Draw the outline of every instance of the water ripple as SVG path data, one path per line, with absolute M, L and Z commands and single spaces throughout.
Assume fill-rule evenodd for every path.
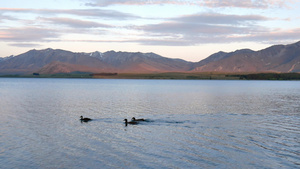
M 299 111 L 300 85 L 287 85 L 300 82 L 285 82 L 286 86 L 278 82 L 261 81 L 257 82 L 237 81 L 150 81 L 123 80 L 43 79 L 0 79 L 0 109 L 2 117 L 0 136 L 0 166 L 7 168 L 280 168 L 299 168 L 300 164 L 300 116 Z M 125 126 L 123 119 L 133 117 L 148 119 L 136 125 Z M 81 123 L 79 119 L 81 115 L 94 119 L 87 123 Z

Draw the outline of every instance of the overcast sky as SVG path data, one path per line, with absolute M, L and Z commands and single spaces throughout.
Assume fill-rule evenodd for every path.
M 96 51 L 105 52 L 111 50 L 133 52 L 153 52 L 168 58 L 179 58 L 191 61 L 199 61 L 218 51 L 230 52 L 238 49 L 247 48 L 254 50 L 259 50 L 275 44 L 287 44 L 296 42 L 300 40 L 300 0 L 295 0 L 0 0 L 0 57 L 20 54 L 32 49 L 43 49 L 47 48 L 62 49 L 77 52 L 92 52 Z

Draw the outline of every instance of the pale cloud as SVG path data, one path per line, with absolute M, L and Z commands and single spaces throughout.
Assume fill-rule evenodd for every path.
M 272 43 L 279 44 L 285 42 L 289 43 L 295 41 L 299 41 L 300 37 L 300 29 L 291 29 L 289 30 L 272 30 L 259 33 L 255 34 L 244 34 L 236 35 L 224 34 L 205 36 L 196 35 L 188 36 L 171 35 L 165 34 L 153 34 L 147 37 L 128 40 L 107 40 L 109 39 L 104 40 L 98 39 L 100 40 L 91 40 L 87 39 L 83 40 L 69 40 L 75 42 L 106 43 L 137 43 L 142 45 L 161 46 L 194 46 L 204 44 L 220 44 L 229 43 L 244 42 L 267 43 L 274 42 Z
M 6 15 L 4 15 L 0 13 L 0 22 L 3 22 L 5 20 L 16 20 L 16 18 Z
M 213 25 L 198 23 L 191 23 L 171 22 L 165 22 L 165 23 L 149 25 L 142 26 L 140 29 L 145 30 L 143 31 L 150 32 L 164 34 L 169 36 L 171 34 L 181 34 L 185 36 L 187 35 L 190 36 L 200 36 L 198 35 L 207 36 L 225 34 L 241 34 L 248 33 L 252 27 L 248 28 L 242 27 L 229 26 L 219 25 Z
M 0 8 L 0 23 L 3 25 L 0 28 L 0 41 L 6 41 L 12 43 L 11 46 L 22 47 L 34 47 L 36 42 L 63 41 L 90 42 L 101 42 L 105 43 L 114 42 L 130 43 L 132 42 L 144 45 L 183 46 L 189 46 L 210 43 L 223 43 L 248 41 L 252 42 L 277 41 L 286 39 L 291 40 L 296 40 L 300 39 L 300 33 L 299 29 L 282 30 L 275 27 L 268 27 L 262 22 L 282 20 L 279 18 L 272 18 L 260 15 L 240 15 L 216 13 L 199 13 L 170 18 L 160 18 L 156 22 L 149 21 L 150 19 L 140 17 L 132 14 L 111 10 L 105 10 L 100 8 L 82 9 L 36 9 L 14 8 Z M 287 1 L 275 0 L 247 0 L 243 1 L 231 0 L 203 0 L 199 1 L 183 0 L 160 0 L 156 1 L 148 0 L 105 0 L 91 0 L 89 5 L 100 6 L 106 6 L 116 4 L 129 5 L 174 4 L 199 5 L 209 7 L 268 8 L 275 6 L 285 7 Z M 23 14 L 24 13 L 35 14 L 31 19 L 21 20 L 5 15 L 15 13 Z M 7 20 L 14 20 L 15 28 L 2 23 Z M 157 23 L 160 19 L 165 21 Z M 128 32 L 132 33 L 133 37 L 129 35 Z M 144 22 L 139 22 L 141 18 Z M 11 15 L 15 17 L 19 15 Z M 125 21 L 120 24 L 124 19 Z
M 47 18 L 39 17 L 38 20 L 48 22 L 57 25 L 65 25 L 74 28 L 110 28 L 111 26 L 106 24 L 102 24 L 97 22 L 87 21 L 77 19 L 67 18 L 61 18 L 63 17 L 57 18 Z
M 104 7 L 102 6 L 119 5 L 164 5 L 168 4 L 179 5 L 193 5 L 206 7 L 215 8 L 231 7 L 244 8 L 263 8 L 282 7 L 286 7 L 289 5 L 288 4 L 296 2 L 296 0 L 197 0 L 199 1 L 191 0 L 80 0 L 83 1 L 87 1 L 86 5 L 89 6 L 99 6 Z
M 172 46 L 192 46 L 204 44 L 222 44 L 227 43 L 244 42 L 267 43 L 273 42 L 273 43 L 277 44 L 285 42 L 290 43 L 288 42 L 299 41 L 300 37 L 300 29 L 291 29 L 289 30 L 273 31 L 255 34 L 231 35 L 222 34 L 224 35 L 201 36 L 180 37 L 168 38 L 142 38 L 137 40 L 131 41 L 134 42 L 139 43 L 143 45 Z
M 216 13 L 200 13 L 198 14 L 188 15 L 176 18 L 173 19 L 173 20 L 182 22 L 183 23 L 195 23 L 214 24 L 222 24 L 235 25 L 239 24 L 240 25 L 254 23 L 252 22 L 264 21 L 273 20 L 272 18 L 268 18 L 260 15 L 232 15 Z
M 46 42 L 53 41 L 60 37 L 60 35 L 56 30 L 52 29 L 45 28 L 29 27 L 23 27 L 19 28 L 12 28 L 0 29 L 0 40 L 3 41 L 23 42 Z
M 89 2 L 85 4 L 88 6 L 101 6 L 118 5 L 154 5 L 171 4 L 190 4 L 193 2 L 190 0 L 85 0 L 85 1 Z
M 287 7 L 289 3 L 291 3 L 296 2 L 293 0 L 203 0 L 202 3 L 203 6 L 210 7 L 230 7 L 249 8 L 263 8 L 280 7 Z
M 229 15 L 213 13 L 205 13 L 203 14 L 197 14 L 184 16 L 170 19 L 164 22 L 157 24 L 150 24 L 137 27 L 135 28 L 141 31 L 148 35 L 151 42 L 144 39 L 140 42 L 144 44 L 147 43 L 156 43 L 159 45 L 165 44 L 163 45 L 175 45 L 179 44 L 184 45 L 195 45 L 200 43 L 209 42 L 220 42 L 220 39 L 234 39 L 230 37 L 239 36 L 245 36 L 251 34 L 259 34 L 269 32 L 269 28 L 259 26 L 255 23 L 261 21 L 271 20 L 272 19 L 257 15 Z
M 240 42 L 244 41 L 249 42 L 257 42 L 261 43 L 273 41 L 294 40 L 300 40 L 300 29 L 289 29 L 291 30 L 273 29 L 263 26 L 259 26 L 258 22 L 269 21 L 274 19 L 258 15 L 229 15 L 214 13 L 204 13 L 200 14 L 188 15 L 170 19 L 158 24 L 150 24 L 137 27 L 135 28 L 138 30 L 142 31 L 149 36 L 136 40 L 135 42 L 145 45 L 153 45 L 176 46 L 187 46 L 211 43 L 223 43 Z
M 28 48 L 29 46 L 31 48 L 36 47 L 40 47 L 43 45 L 31 43 L 11 43 L 13 44 L 9 44 L 9 46 L 20 47 Z
M 259 26 L 257 22 L 269 21 L 274 19 L 258 15 L 228 15 L 216 13 L 199 13 L 197 14 L 189 15 L 173 18 L 165 19 L 165 21 L 157 24 L 145 24 L 141 26 L 132 26 L 127 25 L 116 28 L 121 31 L 126 30 L 137 32 L 135 37 L 126 36 L 125 38 L 120 32 L 114 32 L 115 36 L 108 39 L 90 39 L 83 36 L 79 39 L 73 39 L 63 38 L 64 35 L 73 34 L 84 34 L 88 35 L 93 34 L 99 34 L 103 35 L 108 34 L 113 34 L 111 29 L 116 27 L 110 25 L 84 20 L 70 18 L 56 17 L 39 17 L 34 21 L 38 23 L 37 26 L 26 26 L 18 28 L 5 28 L 0 29 L 0 40 L 2 41 L 17 42 L 9 45 L 23 47 L 30 47 L 30 45 L 34 46 L 36 42 L 63 41 L 92 42 L 101 42 L 110 43 L 108 42 L 138 43 L 144 45 L 182 46 L 186 46 L 197 45 L 207 43 L 223 43 L 243 41 L 250 41 L 263 42 L 268 40 L 299 39 L 300 33 L 299 29 L 285 30 L 275 29 L 273 30 L 267 27 Z M 51 25 L 57 27 L 52 29 Z M 62 25 L 61 29 L 56 28 Z
M 128 17 L 132 17 L 134 16 L 129 14 L 124 16 L 122 12 L 115 12 L 112 10 L 102 10 L 92 9 L 72 10 L 44 9 L 35 9 L 13 8 L 0 8 L 0 23 L 2 24 L 0 28 L 0 41 L 13 42 L 18 42 L 12 44 L 15 46 L 23 46 L 25 47 L 24 43 L 18 43 L 21 42 L 41 42 L 60 41 L 64 41 L 65 36 L 81 35 L 85 34 L 88 35 L 99 34 L 103 35 L 110 31 L 107 29 L 115 28 L 115 26 L 98 22 L 99 18 L 104 18 L 103 23 L 107 18 L 119 20 L 123 18 L 124 19 Z M 6 12 L 13 13 L 25 13 L 36 14 L 36 16 L 31 19 L 18 19 L 10 17 L 5 16 L 1 14 Z M 61 14 L 68 14 L 74 16 L 63 17 L 55 16 Z M 8 20 L 14 21 L 9 24 L 1 23 Z M 75 17 L 77 16 L 84 16 L 82 17 Z M 95 20 L 94 17 L 97 17 Z M 20 18 L 22 17 L 20 14 Z M 19 16 L 15 15 L 17 17 Z
M 108 19 L 122 20 L 135 19 L 139 18 L 141 17 L 137 16 L 131 14 L 120 12 L 114 10 L 94 9 L 64 9 L 66 10 L 58 9 L 37 9 L 17 8 L 0 8 L 0 12 L 2 13 L 6 12 L 25 13 L 30 13 L 48 15 L 52 15 L 67 14 L 77 16 L 90 17 Z
M 299 41 L 300 37 L 300 28 L 294 28 L 296 29 L 280 30 L 282 29 L 277 30 L 273 30 L 268 32 L 261 33 L 248 35 L 240 37 L 233 37 L 233 40 L 240 41 L 248 41 L 261 42 L 261 43 L 273 41 L 273 42 L 292 41 Z

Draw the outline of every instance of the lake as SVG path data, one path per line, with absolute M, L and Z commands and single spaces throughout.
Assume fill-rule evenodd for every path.
M 247 81 L 205 80 L 139 80 L 97 79 L 76 79 L 0 78 L 0 111 L 1 115 L 0 132 L 0 168 L 70 168 L 74 169 L 81 168 L 300 168 L 300 81 Z M 148 120 L 135 125 L 124 126 L 124 118 L 129 120 L 134 117 Z M 94 119 L 87 123 L 79 121 L 81 115 Z

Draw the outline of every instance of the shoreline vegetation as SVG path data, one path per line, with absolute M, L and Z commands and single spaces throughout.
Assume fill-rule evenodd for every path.
M 179 72 L 157 73 L 94 73 L 96 74 L 88 73 L 82 73 L 74 72 L 76 73 L 71 73 L 49 74 L 41 74 L 37 73 L 22 75 L 0 75 L 0 77 L 13 78 L 78 78 L 101 79 L 172 79 L 193 80 L 300 80 L 300 73 L 214 73 L 209 72 L 207 73 L 193 73 Z

